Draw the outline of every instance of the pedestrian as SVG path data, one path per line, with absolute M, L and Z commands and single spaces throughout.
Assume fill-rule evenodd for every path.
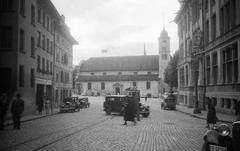
M 42 114 L 43 106 L 43 99 L 40 99 L 38 105 L 38 110 L 39 114 Z
M 147 102 L 147 95 L 145 95 L 145 102 Z
M 49 98 L 45 96 L 44 103 L 45 110 L 46 114 L 49 114 L 50 106 L 50 99 Z
M 7 110 L 7 95 L 4 93 L 3 92 L 0 96 L 0 130 L 4 130 L 4 121 Z
M 20 129 L 21 120 L 21 116 L 24 110 L 24 102 L 21 98 L 22 96 L 19 92 L 16 96 L 16 100 L 15 98 L 12 104 L 11 108 L 13 123 L 13 129 Z
M 134 124 L 135 126 L 136 124 L 135 116 L 136 112 L 136 103 L 134 102 L 135 100 L 131 98 L 128 97 L 127 99 L 126 106 L 124 109 L 124 124 L 122 125 L 127 125 L 127 121 L 132 121 Z
M 218 120 L 217 116 L 216 115 L 215 104 L 213 104 L 210 100 L 208 104 L 207 120 L 207 124 L 206 128 L 213 128 Z

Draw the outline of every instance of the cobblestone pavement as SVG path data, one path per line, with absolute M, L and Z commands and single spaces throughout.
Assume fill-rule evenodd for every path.
M 8 126 L 6 131 L 0 132 L 0 150 L 17 150 L 21 151 L 34 150 L 47 150 L 51 151 L 58 150 L 71 151 L 69 150 L 98 151 L 122 151 L 126 150 L 145 151 L 199 151 L 203 142 L 203 135 L 206 130 L 204 120 L 194 118 L 176 111 L 161 110 L 159 100 L 155 99 L 148 99 L 148 101 L 142 103 L 150 105 L 151 111 L 150 117 L 141 119 L 136 126 L 129 122 L 127 126 L 122 125 L 123 123 L 123 117 L 115 115 L 106 116 L 102 109 L 103 98 L 99 97 L 97 98 L 89 98 L 91 104 L 90 108 L 84 109 L 79 112 L 73 113 L 59 114 L 23 123 L 21 130 L 11 130 L 11 126 Z

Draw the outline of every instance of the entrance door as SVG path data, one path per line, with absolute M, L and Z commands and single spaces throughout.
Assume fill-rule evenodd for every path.
M 43 109 L 43 101 L 44 89 L 44 85 L 38 84 L 37 85 L 37 89 L 36 92 L 37 90 L 36 95 L 36 104 L 38 108 L 39 111 L 42 111 Z

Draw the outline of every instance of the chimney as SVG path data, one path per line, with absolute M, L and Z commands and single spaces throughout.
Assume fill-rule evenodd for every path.
M 63 15 L 61 15 L 62 21 L 65 22 L 65 16 Z

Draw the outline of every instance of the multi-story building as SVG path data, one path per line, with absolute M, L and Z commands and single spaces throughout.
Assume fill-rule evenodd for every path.
M 207 100 L 213 100 L 216 104 L 216 109 L 221 112 L 231 113 L 232 115 L 235 111 L 235 107 L 240 100 L 240 73 L 239 75 L 240 67 L 240 15 L 240 0 L 207 0 L 203 2 L 203 15 L 204 37 L 204 48 L 205 62 L 206 90 L 206 94 Z
M 1 92 L 7 93 L 9 98 L 9 104 L 17 92 L 22 94 L 25 101 L 25 113 L 28 114 L 35 112 L 39 105 L 43 104 L 43 96 L 45 95 L 50 98 L 54 98 L 53 87 L 54 75 L 55 39 L 56 27 L 60 22 L 64 25 L 64 21 L 50 0 L 20 0 L 16 1 L 12 0 L 3 0 L 0 4 L 0 70 L 1 77 L 0 82 Z M 57 31 L 63 33 L 62 35 L 66 34 L 68 38 L 66 38 L 70 45 L 72 45 L 76 43 L 68 32 L 64 31 L 64 33 L 61 28 Z M 71 66 L 73 62 L 69 62 L 69 66 Z M 70 51 L 69 55 L 73 55 Z M 67 50 L 72 51 L 72 49 L 67 49 Z
M 158 97 L 159 93 L 163 93 L 164 91 L 168 91 L 169 88 L 167 84 L 163 82 L 163 74 L 166 67 L 170 59 L 170 39 L 166 30 L 164 28 L 158 40 L 159 40 L 159 55 L 147 55 L 139 56 L 101 57 L 91 58 L 85 61 L 81 64 L 80 70 L 76 83 L 77 92 L 87 95 L 94 95 L 119 94 L 123 94 L 125 89 L 131 87 L 135 87 L 140 90 L 141 96 Z
M 193 103 L 190 94 L 188 99 L 186 94 L 193 92 L 193 89 L 186 87 L 188 81 L 191 86 L 191 77 L 194 77 L 191 71 L 196 70 L 198 73 L 197 81 L 198 80 L 197 90 L 199 103 L 201 108 L 205 107 L 207 101 L 213 101 L 216 105 L 216 110 L 219 112 L 223 112 L 233 114 L 240 101 L 240 74 L 239 76 L 240 65 L 239 61 L 240 57 L 239 51 L 240 47 L 240 1 L 234 0 L 196 0 L 192 1 L 186 0 L 182 0 L 181 8 L 178 15 L 175 17 L 179 28 L 179 41 L 180 45 L 179 50 L 184 52 L 179 54 L 183 54 L 190 50 L 190 54 L 194 53 L 197 54 L 198 66 L 194 65 L 195 66 L 181 68 L 183 63 L 188 60 L 185 56 L 180 58 L 178 75 L 179 77 L 179 101 L 193 107 Z M 194 31 L 194 13 L 199 14 L 199 22 L 200 32 L 195 33 L 203 36 L 195 36 L 195 39 L 201 39 L 198 46 L 194 45 L 196 41 L 193 36 L 189 50 L 187 48 L 184 44 L 182 32 L 184 27 L 187 29 L 189 24 L 190 28 L 192 25 L 192 31 Z M 197 8 L 191 4 L 198 3 Z M 195 59 L 189 56 L 189 60 Z M 189 9 L 190 14 L 183 12 L 187 12 Z M 188 24 L 188 17 L 191 20 Z M 194 61 L 188 61 L 191 63 Z
M 55 65 L 54 63 L 55 77 L 54 85 L 55 93 L 55 98 L 54 105 L 59 107 L 59 103 L 66 97 L 71 96 L 72 92 L 72 86 L 73 82 L 72 78 L 73 68 L 72 62 L 73 58 L 73 50 L 72 46 L 78 42 L 70 35 L 69 29 L 64 22 L 65 18 L 66 17 L 62 16 L 62 20 L 56 25 L 55 36 Z
M 194 52 L 193 49 L 197 51 L 201 51 L 201 48 L 197 46 L 196 41 L 197 37 L 196 39 L 197 34 L 202 32 L 202 28 L 201 5 L 201 0 L 184 0 L 186 1 L 181 1 L 181 7 L 175 19 L 175 21 L 178 25 L 179 47 L 179 52 L 178 75 L 178 102 L 183 105 L 191 107 L 195 106 L 194 105 L 195 95 L 194 91 L 195 87 L 195 73 L 198 68 L 194 62 L 194 58 L 192 57 Z

